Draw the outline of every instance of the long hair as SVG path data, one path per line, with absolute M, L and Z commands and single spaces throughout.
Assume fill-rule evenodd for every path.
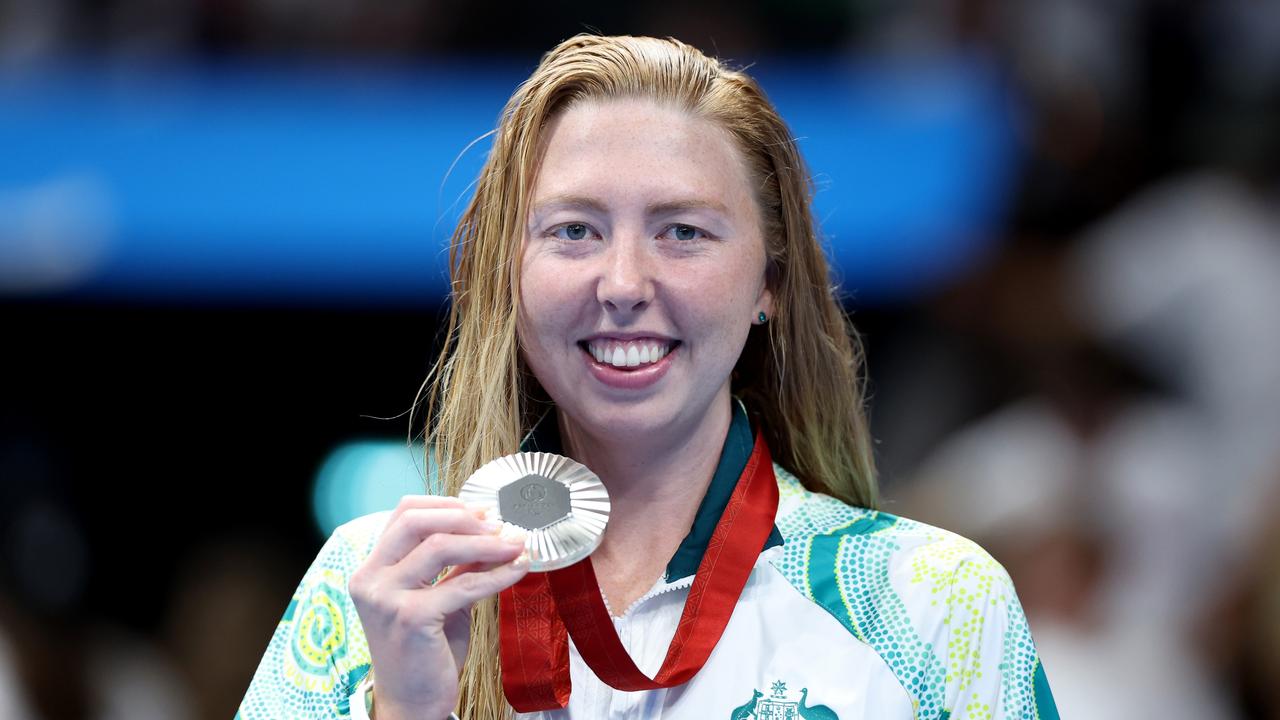
M 766 281 L 774 297 L 774 314 L 766 325 L 754 326 L 734 371 L 733 390 L 759 419 L 775 460 L 809 488 L 859 506 L 874 507 L 877 499 L 872 448 L 863 407 L 859 345 L 834 294 L 811 214 L 811 178 L 788 128 L 753 79 L 674 39 L 577 35 L 552 49 L 506 104 L 474 194 L 458 225 L 450 247 L 451 301 L 442 352 L 428 380 L 427 444 L 444 490 L 453 495 L 470 474 L 490 459 L 515 452 L 547 399 L 520 358 L 517 325 L 520 251 L 547 123 L 579 101 L 626 97 L 645 97 L 718 123 L 732 135 L 747 164 L 760 210 L 766 249 Z M 470 720 L 487 720 L 509 716 L 500 681 L 497 602 L 489 599 L 474 606 L 470 651 L 461 676 L 460 714 Z

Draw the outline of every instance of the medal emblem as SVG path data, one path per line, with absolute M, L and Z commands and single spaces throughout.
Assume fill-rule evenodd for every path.
M 597 476 L 583 465 L 564 456 L 548 453 L 518 453 L 493 460 L 480 468 L 468 479 L 459 492 L 459 498 L 465 502 L 487 506 L 490 514 L 505 524 L 504 531 L 517 528 L 527 533 L 525 549 L 529 555 L 531 571 L 549 571 L 569 566 L 590 555 L 600 544 L 610 511 L 610 503 L 606 489 Z

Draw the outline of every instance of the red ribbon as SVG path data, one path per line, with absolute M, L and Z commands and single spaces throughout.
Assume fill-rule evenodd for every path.
M 706 548 L 664 662 L 654 679 L 643 674 L 635 665 L 617 635 L 602 597 L 590 557 L 569 567 L 547 573 L 532 573 L 500 594 L 500 640 L 504 690 L 509 703 L 519 712 L 560 709 L 567 705 L 571 689 L 567 636 L 571 636 L 582 658 L 601 680 L 618 690 L 633 691 L 672 687 L 687 682 L 702 668 L 723 633 L 747 579 L 773 527 L 778 503 L 778 492 L 769 451 L 760 432 L 751 455 Z

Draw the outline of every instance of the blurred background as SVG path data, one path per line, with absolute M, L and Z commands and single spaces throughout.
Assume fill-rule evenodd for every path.
M 954 529 L 987 546 L 1014 576 L 1064 718 L 1280 718 L 1280 431 L 1280 3 L 1257 0 L 793 0 L 501 3 L 424 0 L 0 0 L 0 561 L 0 718 L 230 718 L 298 579 L 334 526 L 424 487 L 414 401 L 431 361 L 443 308 L 446 240 L 480 166 L 501 105 L 551 45 L 581 30 L 676 36 L 756 74 L 792 126 L 815 174 L 817 210 L 850 313 L 867 346 L 871 411 L 887 510 Z

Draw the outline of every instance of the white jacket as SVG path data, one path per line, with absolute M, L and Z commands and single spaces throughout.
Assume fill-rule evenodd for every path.
M 571 698 L 564 710 L 517 715 L 523 719 L 796 720 L 1051 720 L 1058 715 L 1027 624 L 1007 572 L 976 544 L 949 532 L 885 513 L 857 508 L 804 488 L 793 475 L 774 464 L 780 499 L 774 532 L 760 555 L 723 635 L 702 670 L 688 683 L 668 690 L 617 692 L 597 679 L 570 643 Z M 346 583 L 371 551 L 389 518 L 390 511 L 355 519 L 334 531 L 305 575 L 274 634 L 238 712 L 237 720 L 321 719 L 366 717 L 364 701 L 370 667 L 368 646 Z M 753 438 L 744 414 L 736 415 L 718 468 L 691 531 L 654 588 L 613 620 L 621 640 L 641 670 L 652 676 L 661 665 L 706 544 L 749 453 Z

